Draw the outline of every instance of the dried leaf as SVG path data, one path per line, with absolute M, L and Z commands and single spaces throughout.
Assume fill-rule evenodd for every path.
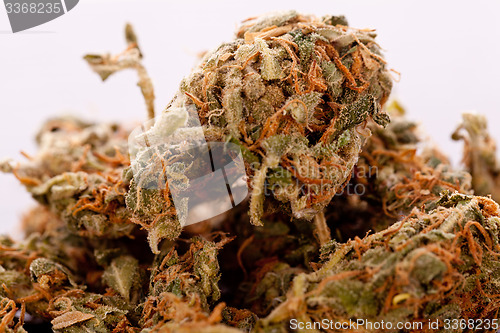
M 51 321 L 54 330 L 57 330 L 69 327 L 81 322 L 83 322 L 91 319 L 95 317 L 94 315 L 77 311 L 72 311 L 64 314 L 55 318 L 55 319 Z
M 130 299 L 130 292 L 134 283 L 136 275 L 138 274 L 139 264 L 137 260 L 131 256 L 122 256 L 115 259 L 111 262 L 110 266 L 106 268 L 103 276 L 103 280 L 123 297 L 128 300 Z

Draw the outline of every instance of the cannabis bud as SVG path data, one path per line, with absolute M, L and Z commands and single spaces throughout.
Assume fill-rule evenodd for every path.
M 253 225 L 261 225 L 264 210 L 286 210 L 295 218 L 311 220 L 324 208 L 349 179 L 368 131 L 364 130 L 370 120 L 385 126 L 389 121 L 388 116 L 381 110 L 391 91 L 391 79 L 374 38 L 375 32 L 349 28 L 346 22 L 339 23 L 337 17 L 327 16 L 320 19 L 291 11 L 249 20 L 238 30 L 234 41 L 222 45 L 205 55 L 196 69 L 182 82 L 178 93 L 171 103 L 171 107 L 195 107 L 208 141 L 225 141 L 241 146 L 251 189 L 250 217 Z M 165 114 L 172 112 L 167 107 Z

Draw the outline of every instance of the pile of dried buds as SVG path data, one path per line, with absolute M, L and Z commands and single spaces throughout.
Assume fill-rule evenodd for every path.
M 446 322 L 455 319 L 492 320 L 500 317 L 500 206 L 493 200 L 500 200 L 500 169 L 484 117 L 468 113 L 452 138 L 465 140 L 464 171 L 451 166 L 444 154 L 420 141 L 417 125 L 406 119 L 402 107 L 395 101 L 387 103 L 393 82 L 372 30 L 351 28 L 343 16 L 310 17 L 291 11 L 249 19 L 237 31 L 234 39 L 205 54 L 196 68 L 181 83 L 178 93 L 154 122 L 154 86 L 141 62 L 142 54 L 131 26 L 126 26 L 127 50 L 117 55 L 88 55 L 84 58 L 103 80 L 121 69 L 136 69 L 151 121 L 143 130 L 151 138 L 162 140 L 181 131 L 186 136 L 176 141 L 176 149 L 181 149 L 184 138 L 196 132 L 209 141 L 238 147 L 248 191 L 246 199 L 234 208 L 204 222 L 188 225 L 181 210 L 189 208 L 176 202 L 175 191 L 189 187 L 189 176 L 198 165 L 185 163 L 153 147 L 137 154 L 130 154 L 131 130 L 119 124 L 88 123 L 72 117 L 48 120 L 37 135 L 39 151 L 22 164 L 7 161 L 0 163 L 0 170 L 13 174 L 39 204 L 23 217 L 24 241 L 15 242 L 6 236 L 0 237 L 0 332 L 40 331 L 44 327 L 58 332 L 287 332 L 296 327 L 312 331 L 335 331 L 340 322 L 439 323 L 438 331 L 447 331 Z M 366 323 L 343 331 L 372 331 Z M 170 182 L 159 187 L 158 174 L 166 174 Z M 455 332 L 467 330 L 459 325 Z

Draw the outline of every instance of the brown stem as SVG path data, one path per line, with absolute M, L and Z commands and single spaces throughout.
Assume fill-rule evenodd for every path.
M 323 210 L 314 217 L 314 221 L 316 228 L 315 232 L 319 240 L 321 247 L 330 241 L 331 241 L 331 233 L 326 221 L 325 215 Z

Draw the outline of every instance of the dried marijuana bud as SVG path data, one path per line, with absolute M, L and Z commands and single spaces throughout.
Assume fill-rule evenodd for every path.
M 390 217 L 406 216 L 415 207 L 424 207 L 428 210 L 433 209 L 443 191 L 458 191 L 465 194 L 471 194 L 471 176 L 466 172 L 453 168 L 445 155 L 435 148 L 428 147 L 419 139 L 417 124 L 409 120 L 404 116 L 404 110 L 395 100 L 386 108 L 391 117 L 391 122 L 384 130 L 371 126 L 373 135 L 368 139 L 353 172 L 351 192 L 346 191 L 346 197 L 356 197 L 355 189 L 358 185 L 362 190 L 361 197 L 372 201 L 372 205 L 376 202 L 378 211 Z M 374 225 L 370 226 L 376 230 L 381 230 Z M 383 229 L 389 225 L 381 225 Z
M 287 210 L 294 218 L 311 220 L 322 210 L 347 181 L 356 162 L 367 132 L 363 130 L 371 119 L 381 125 L 387 125 L 389 118 L 381 109 L 389 95 L 392 84 L 373 31 L 353 29 L 331 16 L 320 19 L 290 11 L 249 20 L 239 29 L 234 40 L 205 55 L 200 64 L 181 84 L 179 92 L 171 103 L 173 107 L 196 107 L 208 141 L 228 141 L 240 145 L 245 159 L 251 188 L 251 222 L 259 226 L 266 206 L 273 210 Z M 270 191 L 275 200 L 268 202 L 264 198 Z
M 211 313 L 211 305 L 217 304 L 221 294 L 218 284 L 220 277 L 219 265 L 217 255 L 222 246 L 230 241 L 225 235 L 221 235 L 222 239 L 217 242 L 212 242 L 199 237 L 194 237 L 188 250 L 184 255 L 180 256 L 175 248 L 167 244 L 161 253 L 156 256 L 151 277 L 149 296 L 144 303 L 141 325 L 153 331 L 160 330 L 196 332 L 208 325 L 215 324 L 211 331 L 217 332 L 217 330 L 224 331 L 224 327 L 217 325 L 222 319 L 220 312 L 225 307 L 225 303 L 218 303 Z
M 127 180 L 123 178 L 123 174 L 130 163 L 127 153 L 126 139 L 128 133 L 117 125 L 89 124 L 70 118 L 60 118 L 47 121 L 37 136 L 39 150 L 37 154 L 29 157 L 29 162 L 22 165 L 12 165 L 11 171 L 27 189 L 37 201 L 44 205 L 63 220 L 72 232 L 91 237 L 116 238 L 133 233 L 134 224 L 130 222 L 130 215 L 125 206 L 125 194 L 127 190 Z
M 295 277 L 285 301 L 274 309 L 271 314 L 257 323 L 255 332 L 287 332 L 289 320 L 294 318 L 307 325 L 325 318 L 335 321 L 344 321 L 361 319 L 372 322 L 426 322 L 437 319 L 443 324 L 445 319 L 461 318 L 465 319 L 492 318 L 498 316 L 500 286 L 498 280 L 500 272 L 499 251 L 500 210 L 498 204 L 490 199 L 459 194 L 446 194 L 441 197 L 436 208 L 428 213 L 416 208 L 403 219 L 386 230 L 369 236 L 342 244 L 333 242 L 322 249 L 325 262 L 319 270 L 309 274 L 302 274 Z M 371 330 L 363 325 L 352 331 Z
M 21 332 L 25 313 L 51 321 L 54 332 L 76 332 L 80 331 L 101 332 L 109 332 L 119 325 L 128 324 L 128 318 L 133 318 L 134 305 L 114 291 L 104 292 L 100 278 L 103 269 L 95 259 L 92 246 L 79 236 L 69 233 L 64 224 L 53 215 L 46 215 L 46 218 L 56 220 L 45 224 L 53 227 L 44 230 L 43 234 L 33 233 L 24 242 L 17 244 L 5 237 L 0 240 L 0 280 L 2 284 L 0 295 L 3 299 L 4 310 L 9 308 L 15 313 L 19 307 L 22 311 L 20 321 L 15 326 L 13 317 L 0 315 L 2 319 L 1 329 L 13 328 L 7 332 Z M 134 279 L 135 288 L 140 288 L 142 279 Z
M 178 93 L 153 126 L 146 126 L 148 141 L 161 141 L 188 123 L 199 123 L 202 127 L 189 128 L 195 133 L 176 132 L 176 144 L 181 148 L 185 139 L 200 136 L 210 142 L 227 142 L 240 147 L 244 160 L 250 188 L 250 216 L 252 224 L 261 225 L 264 211 L 285 210 L 296 219 L 315 220 L 323 244 L 330 240 L 322 212 L 333 196 L 341 190 L 350 177 L 365 138 L 371 134 L 366 125 L 373 120 L 380 125 L 387 125 L 389 118 L 381 109 L 388 97 L 392 83 L 372 31 L 359 30 L 339 25 L 331 25 L 332 17 L 318 19 L 293 12 L 285 12 L 249 21 L 238 31 L 234 41 L 222 45 L 214 51 L 205 55 L 200 64 L 182 83 Z M 170 159 L 163 151 L 158 158 L 142 158 L 141 164 L 133 164 L 134 177 L 127 195 L 127 206 L 133 213 L 133 219 L 148 231 L 151 248 L 157 254 L 159 241 L 164 238 L 173 239 L 179 235 L 184 224 L 179 218 L 179 211 L 186 211 L 187 202 L 174 204 L 171 189 L 163 185 L 164 173 L 184 184 L 188 184 L 186 173 L 200 166 L 177 162 L 172 166 L 162 161 Z M 140 157 L 151 155 L 149 149 Z M 164 172 L 151 172 L 156 169 Z M 204 135 L 196 134 L 202 130 Z

